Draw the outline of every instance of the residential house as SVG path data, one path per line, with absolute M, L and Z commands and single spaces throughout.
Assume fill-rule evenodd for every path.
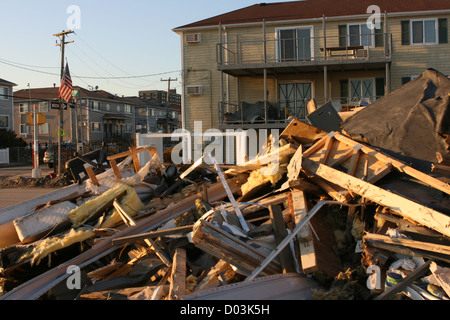
M 358 1 L 336 0 L 306 0 L 274 3 L 260 3 L 178 27 L 173 30 L 181 36 L 182 88 L 183 92 L 182 115 L 185 128 L 193 131 L 194 121 L 202 121 L 202 128 L 283 128 L 292 116 L 305 120 L 308 100 L 315 99 L 317 107 L 331 100 L 338 110 L 367 104 L 399 87 L 428 68 L 434 68 L 445 74 L 450 74 L 448 34 L 448 20 L 450 16 L 450 1 L 364 0 Z
M 179 122 L 179 118 L 180 108 L 171 104 L 168 107 L 166 103 L 159 103 L 138 97 L 128 97 L 126 98 L 134 102 L 136 109 L 136 132 L 142 133 L 159 132 L 171 132 L 180 127 Z
M 102 90 L 88 90 L 81 87 L 74 86 L 74 95 L 69 107 L 63 106 L 62 116 L 63 142 L 76 143 L 77 139 L 93 145 L 98 145 L 102 142 L 119 141 L 129 141 L 133 142 L 135 130 L 135 103 L 126 98 L 115 95 Z M 16 132 L 29 143 L 33 140 L 33 131 L 29 121 L 28 114 L 33 111 L 33 107 L 37 108 L 37 112 L 45 116 L 45 123 L 39 124 L 38 139 L 40 143 L 56 143 L 60 140 L 58 135 L 60 118 L 58 97 L 59 91 L 58 86 L 49 88 L 25 89 L 14 92 L 14 106 L 18 116 L 14 117 Z
M 13 88 L 16 84 L 0 78 L 0 129 L 14 130 L 14 124 L 13 120 L 14 116 L 13 101 Z

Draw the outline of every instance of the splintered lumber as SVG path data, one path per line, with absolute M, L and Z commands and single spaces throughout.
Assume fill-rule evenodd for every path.
M 344 168 L 349 175 L 374 183 L 382 178 L 391 171 L 391 159 L 386 158 L 380 159 L 375 157 L 376 151 L 367 149 L 363 145 L 346 138 L 337 132 L 330 132 L 330 133 L 308 149 L 303 153 L 303 157 L 319 163 L 325 164 L 334 168 L 340 167 Z
M 223 260 L 219 260 L 217 263 L 207 274 L 201 281 L 194 290 L 194 292 L 213 288 L 218 287 L 221 283 L 220 276 L 222 276 L 225 280 L 227 282 L 234 278 L 236 274 L 235 270 L 231 267 L 229 263 Z
M 193 225 L 187 225 L 189 226 L 185 226 L 161 230 L 148 232 L 146 233 L 140 234 L 114 239 L 112 241 L 113 244 L 117 245 L 121 245 L 127 243 L 129 243 L 146 239 L 152 239 L 169 235 L 178 234 L 182 234 L 187 233 L 192 231 L 193 227 Z
M 361 145 L 361 151 L 366 154 L 372 156 L 378 160 L 386 164 L 390 164 L 400 172 L 402 172 L 427 184 L 430 186 L 442 191 L 450 195 L 450 186 L 449 184 L 432 177 L 420 171 L 409 166 L 402 162 L 377 151 L 374 149 L 364 145 Z M 341 134 L 337 133 L 334 135 L 335 139 L 336 139 L 350 146 L 354 146 L 358 145 L 358 143 Z
M 154 214 L 138 221 L 136 226 L 127 228 L 120 231 L 113 235 L 110 240 L 106 239 L 97 243 L 88 250 L 54 268 L 49 270 L 18 286 L 1 296 L 0 300 L 36 300 L 49 290 L 70 276 L 66 271 L 69 266 L 74 265 L 82 268 L 99 259 L 120 248 L 121 247 L 111 244 L 112 239 L 150 231 L 175 218 L 195 207 L 195 201 L 201 197 L 197 194 L 178 201 L 168 208 L 158 211 Z M 221 182 L 211 185 L 208 191 L 209 200 L 212 202 L 223 200 L 227 195 Z M 236 179 L 230 179 L 226 181 L 232 191 L 237 193 L 240 189 L 241 182 Z
M 269 208 L 270 216 L 274 233 L 275 239 L 276 244 L 280 243 L 288 234 L 285 224 L 280 206 L 276 205 L 270 205 Z M 295 272 L 295 268 L 293 258 L 291 253 L 290 248 L 285 248 L 280 254 L 280 262 L 283 273 L 288 273 Z
M 169 292 L 169 300 L 177 300 L 184 296 L 186 292 L 186 250 L 183 248 L 177 248 L 174 255 L 173 262 L 171 277 Z
M 436 173 L 440 173 L 446 175 L 450 175 L 450 166 L 446 165 L 438 164 L 432 164 L 432 169 L 431 171 Z
M 316 163 L 304 157 L 303 162 L 303 167 L 324 179 L 330 181 L 359 195 L 364 198 L 381 205 L 389 208 L 393 211 L 420 224 L 439 232 L 450 237 L 450 218 L 442 213 L 417 203 L 398 195 L 345 173 L 322 164 Z
M 238 268 L 242 272 L 250 274 L 253 269 L 259 266 L 261 262 L 265 259 L 265 255 L 261 252 L 232 235 L 226 232 L 212 224 L 200 218 L 195 224 L 192 236 L 192 240 L 197 247 L 202 250 L 219 259 L 223 259 L 230 264 Z M 264 274 L 275 274 L 280 272 L 280 264 L 273 261 L 263 271 Z

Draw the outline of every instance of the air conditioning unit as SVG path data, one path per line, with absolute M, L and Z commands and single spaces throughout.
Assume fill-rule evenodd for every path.
M 187 86 L 187 94 L 190 95 L 201 95 L 202 93 L 202 86 L 200 85 L 190 85 L 192 86 Z
M 185 39 L 186 43 L 200 43 L 201 41 L 201 34 L 199 33 L 190 33 L 185 35 Z

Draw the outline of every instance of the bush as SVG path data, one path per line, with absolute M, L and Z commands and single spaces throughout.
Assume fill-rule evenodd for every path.
M 14 131 L 7 129 L 0 129 L 0 149 L 8 148 L 13 147 L 23 147 L 27 146 L 27 144 L 21 137 L 17 137 L 16 133 Z

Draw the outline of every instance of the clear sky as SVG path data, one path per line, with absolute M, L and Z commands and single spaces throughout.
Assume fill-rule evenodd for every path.
M 201 0 L 97 0 L 93 1 L 59 0 L 2 0 L 0 8 L 0 28 L 1 32 L 0 53 L 0 78 L 16 83 L 14 90 L 29 88 L 49 87 L 60 82 L 61 49 L 55 44 L 61 40 L 53 35 L 64 30 L 72 30 L 76 33 L 67 36 L 65 41 L 74 41 L 65 46 L 65 53 L 72 76 L 73 84 L 87 88 L 91 86 L 108 91 L 114 94 L 129 96 L 137 96 L 139 90 L 149 90 L 154 89 L 167 90 L 167 83 L 160 79 L 179 79 L 171 82 L 171 89 L 176 88 L 180 94 L 180 38 L 172 29 L 187 24 L 261 2 L 281 2 L 275 1 L 229 0 L 225 1 Z M 71 6 L 76 6 L 74 11 Z

